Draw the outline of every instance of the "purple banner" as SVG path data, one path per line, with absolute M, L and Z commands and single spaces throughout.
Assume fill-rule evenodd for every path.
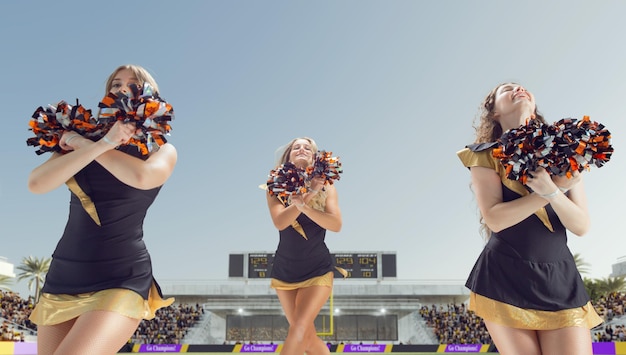
M 14 354 L 17 355 L 32 355 L 37 354 L 37 343 L 25 342 L 16 342 L 14 346 Z
M 611 355 L 616 354 L 615 343 L 611 342 L 596 342 L 592 343 L 593 353 L 594 354 L 609 354 Z
M 141 345 L 138 352 L 167 352 L 176 353 L 180 352 L 182 345 L 180 344 L 141 344 Z
M 344 353 L 356 352 L 360 353 L 377 352 L 385 352 L 386 346 L 385 344 L 345 344 L 343 350 Z
M 446 347 L 445 351 L 446 353 L 455 352 L 480 352 L 482 347 L 482 344 L 448 344 Z
M 276 352 L 276 350 L 278 346 L 277 344 L 243 344 L 241 349 L 240 352 L 253 352 L 257 353 L 270 352 Z

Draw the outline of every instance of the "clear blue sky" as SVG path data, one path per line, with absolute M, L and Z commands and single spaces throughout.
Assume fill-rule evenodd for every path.
M 296 136 L 312 136 L 322 149 L 333 151 L 342 160 L 345 173 L 337 185 L 344 221 L 341 233 L 328 233 L 327 242 L 332 251 L 396 251 L 399 279 L 465 279 L 484 243 L 478 233 L 478 213 L 469 185 L 469 174 L 454 154 L 473 139 L 472 123 L 481 100 L 494 85 L 511 80 L 520 82 L 536 95 L 539 109 L 549 121 L 586 115 L 604 124 L 613 132 L 614 158 L 604 167 L 585 174 L 593 228 L 584 238 L 571 237 L 570 248 L 591 264 L 590 278 L 607 277 L 616 258 L 626 255 L 624 239 L 625 164 L 623 156 L 626 126 L 626 49 L 624 45 L 626 2 L 610 1 L 335 1 L 111 1 L 104 3 L 77 1 L 5 1 L 0 3 L 1 80 L 4 151 L 0 155 L 0 254 L 16 265 L 26 256 L 49 257 L 62 232 L 68 213 L 69 192 L 63 187 L 45 195 L 32 195 L 25 186 L 29 172 L 49 156 L 38 156 L 26 145 L 28 120 L 37 106 L 78 99 L 94 111 L 103 95 L 105 79 L 118 64 L 137 63 L 154 73 L 163 97 L 173 105 L 176 115 L 170 140 L 179 150 L 179 164 L 148 213 L 144 234 L 158 280 L 227 279 L 229 253 L 274 250 L 279 237 L 270 220 L 263 192 L 258 188 L 272 167 L 275 149 Z M 25 283 L 13 288 L 25 293 Z

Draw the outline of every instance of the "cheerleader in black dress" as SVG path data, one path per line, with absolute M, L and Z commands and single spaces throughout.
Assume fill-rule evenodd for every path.
M 492 153 L 496 141 L 505 131 L 522 126 L 528 118 L 545 121 L 537 111 L 533 95 L 521 86 L 513 83 L 498 85 L 483 102 L 484 112 L 477 130 L 476 143 L 458 152 L 458 156 L 471 173 L 472 186 L 481 214 L 483 226 L 489 233 L 489 238 L 465 285 L 470 289 L 470 309 L 483 318 L 500 354 L 592 354 L 590 329 L 603 322 L 592 306 L 571 252 L 567 246 L 567 231 L 579 236 L 585 234 L 590 226 L 582 177 L 577 171 L 571 178 L 549 175 L 542 167 L 533 172 L 526 182 L 532 193 L 519 181 L 509 179 L 501 163 Z
M 31 320 L 38 325 L 38 354 L 115 354 L 132 336 L 142 319 L 152 319 L 159 308 L 169 306 L 175 299 L 164 300 L 159 287 L 153 276 L 150 256 L 143 241 L 143 223 L 146 212 L 173 171 L 178 156 L 173 145 L 166 143 L 144 155 L 135 145 L 126 144 L 136 133 L 136 124 L 117 121 L 101 139 L 94 141 L 71 131 L 64 132 L 58 146 L 68 153 L 55 152 L 48 161 L 33 170 L 28 181 L 29 190 L 36 194 L 50 192 L 65 183 L 71 192 L 69 219 L 64 232 L 55 250 L 42 292 L 42 296 L 31 315 Z M 156 84 L 148 72 L 134 64 L 116 68 L 107 83 L 107 92 L 126 92 L 131 84 L 143 85 L 146 81 L 157 91 Z
M 337 232 L 341 229 L 342 220 L 335 188 L 333 184 L 326 184 L 324 179 L 314 177 L 306 193 L 290 195 L 288 198 L 267 193 L 267 201 L 272 220 L 279 232 L 280 240 L 275 256 L 271 274 L 271 287 L 275 289 L 289 323 L 289 330 L 280 354 L 330 354 L 329 350 L 325 342 L 317 336 L 314 321 L 323 305 L 327 302 L 332 290 L 334 267 L 330 253 L 325 243 L 326 230 Z M 311 138 L 296 138 L 287 145 L 278 164 L 290 162 L 299 167 L 304 168 L 312 165 L 318 148 Z

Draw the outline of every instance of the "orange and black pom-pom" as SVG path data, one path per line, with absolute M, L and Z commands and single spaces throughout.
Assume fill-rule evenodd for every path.
M 335 180 L 339 180 L 342 172 L 342 165 L 338 157 L 333 157 L 331 152 L 322 151 L 317 152 L 314 164 L 306 169 L 307 175 L 307 180 L 310 180 L 315 177 L 321 177 L 325 179 L 328 184 L 333 184 Z
M 88 138 L 92 137 L 94 132 L 102 128 L 92 115 L 91 110 L 86 109 L 77 102 L 73 107 L 64 101 L 59 102 L 56 106 L 49 105 L 45 108 L 41 107 L 37 108 L 31 117 L 29 124 L 30 129 L 36 136 L 27 139 L 27 146 L 41 147 L 35 153 L 39 155 L 48 152 L 54 152 L 67 153 L 59 147 L 59 142 L 64 131 L 70 130 Z
M 149 85 L 145 84 L 142 88 L 137 85 L 130 85 L 131 91 L 129 95 L 111 93 L 105 96 L 100 103 L 101 113 L 97 118 L 92 115 L 91 110 L 86 109 L 77 102 L 76 106 L 72 106 L 63 101 L 59 102 L 56 106 L 40 107 L 33 114 L 28 127 L 36 136 L 27 139 L 27 145 L 31 146 L 40 147 L 36 152 L 38 155 L 47 152 L 54 152 L 67 153 L 59 147 L 59 142 L 64 131 L 69 130 L 74 131 L 84 137 L 95 141 L 103 137 L 115 122 L 120 120 L 126 123 L 133 122 L 140 131 L 127 144 L 136 145 L 143 155 L 149 154 L 155 144 L 159 146 L 167 142 L 165 137 L 171 130 L 170 122 L 174 117 L 173 107 L 158 96 Z
M 275 169 L 271 170 L 267 182 L 267 187 L 270 194 L 282 197 L 288 196 L 292 194 L 297 194 L 305 192 L 305 174 L 303 169 L 297 167 L 292 163 L 288 162 Z
M 164 135 L 168 135 L 171 129 L 170 123 L 174 118 L 174 114 L 173 107 L 159 96 L 147 82 L 141 87 L 135 84 L 130 85 L 131 92 L 127 95 L 122 93 L 110 93 L 104 97 L 99 104 L 100 112 L 98 121 L 110 127 L 117 121 L 121 121 L 125 123 L 133 123 L 141 131 L 130 140 L 128 144 L 136 145 L 144 155 L 150 152 L 152 143 L 159 145 L 165 144 L 167 140 Z
M 304 169 L 300 168 L 289 162 L 283 164 L 276 169 L 270 171 L 269 177 L 266 184 L 270 194 L 282 197 L 288 196 L 292 194 L 300 194 L 308 192 L 310 181 L 315 177 L 321 177 L 325 179 L 327 183 L 333 184 L 335 180 L 339 180 L 342 172 L 341 163 L 337 157 L 333 157 L 332 152 L 320 151 L 316 154 L 315 160 L 313 165 Z
M 567 118 L 562 119 L 551 125 L 532 120 L 519 128 L 506 131 L 498 141 L 499 145 L 493 151 L 493 156 L 499 159 L 505 168 L 508 179 L 515 180 L 525 183 L 529 174 L 541 166 L 551 175 L 564 176 L 571 176 L 573 172 L 587 170 L 593 165 L 601 167 L 610 160 L 613 150 L 610 140 L 612 134 L 601 124 L 590 120 L 588 116 L 584 116 L 582 120 Z

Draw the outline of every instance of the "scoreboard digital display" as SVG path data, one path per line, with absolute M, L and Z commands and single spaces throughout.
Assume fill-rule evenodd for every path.
M 378 254 L 374 253 L 341 253 L 333 254 L 331 253 L 335 266 L 339 267 L 347 271 L 349 278 L 378 279 Z M 274 253 L 250 253 L 248 256 L 248 278 L 269 278 L 271 273 L 271 269 L 274 257 Z
M 262 253 L 251 253 L 248 257 L 248 278 L 270 278 L 270 272 L 274 257 L 274 254 Z
M 335 262 L 335 266 L 342 268 L 348 272 L 348 278 L 363 278 L 368 279 L 372 278 L 374 279 L 378 278 L 378 255 L 371 253 L 369 254 L 332 254 Z

